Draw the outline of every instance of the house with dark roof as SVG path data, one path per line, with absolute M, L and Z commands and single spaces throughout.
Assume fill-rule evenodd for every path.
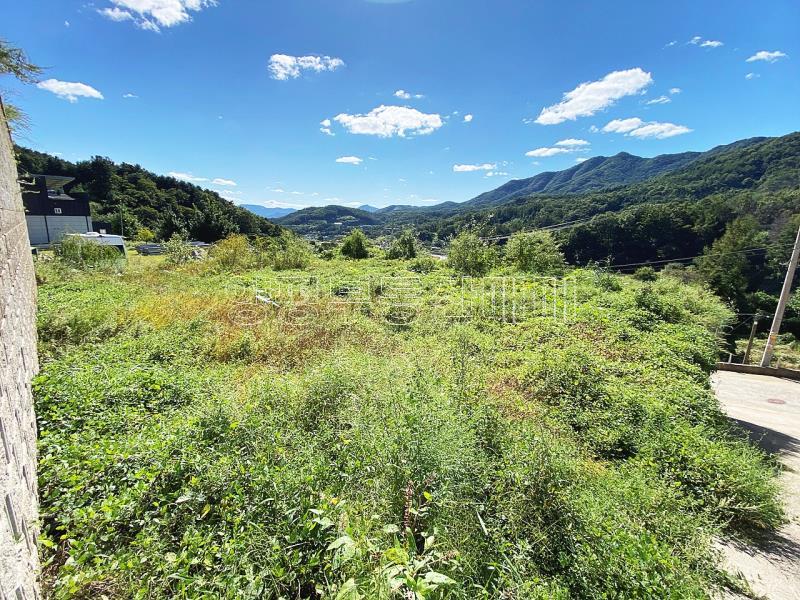
M 31 246 L 46 247 L 61 241 L 66 234 L 75 233 L 81 234 L 93 231 L 89 200 L 73 198 L 64 192 L 64 188 L 75 179 L 71 177 L 47 175 L 33 175 L 33 181 L 22 181 L 22 196 L 26 217 L 28 233 Z

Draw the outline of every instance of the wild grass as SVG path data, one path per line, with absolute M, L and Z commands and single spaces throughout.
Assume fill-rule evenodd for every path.
M 40 334 L 44 347 L 42 373 L 34 384 L 40 432 L 40 477 L 45 589 L 52 598 L 186 598 L 705 598 L 722 581 L 710 543 L 713 533 L 773 527 L 782 521 L 773 467 L 766 457 L 733 435 L 710 390 L 707 375 L 718 354 L 717 326 L 732 316 L 708 291 L 666 278 L 643 281 L 586 271 L 573 271 L 571 300 L 549 298 L 553 281 L 521 275 L 511 288 L 501 271 L 467 282 L 444 267 L 411 271 L 418 262 L 380 259 L 313 261 L 302 269 L 219 267 L 218 256 L 203 265 L 162 268 L 161 262 L 139 259 L 122 274 L 49 272 L 40 289 Z M 511 299 L 552 299 L 555 311 L 511 311 Z M 392 281 L 413 277 L 419 296 L 399 300 Z M 410 303 L 414 309 L 406 319 L 392 319 Z

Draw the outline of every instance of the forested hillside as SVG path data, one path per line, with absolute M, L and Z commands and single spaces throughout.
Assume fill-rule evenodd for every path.
M 310 207 L 292 213 L 278 220 L 280 224 L 289 227 L 300 234 L 327 237 L 336 236 L 356 227 L 367 228 L 378 226 L 382 221 L 376 215 L 365 210 L 334 205 L 320 207 Z
M 253 235 L 277 235 L 281 228 L 262 217 L 235 205 L 215 192 L 174 178 L 157 175 L 138 166 L 125 163 L 117 164 L 107 158 L 97 156 L 90 160 L 73 163 L 51 155 L 20 147 L 16 147 L 19 174 L 43 174 L 71 176 L 76 179 L 65 191 L 76 197 L 88 197 L 91 203 L 93 221 L 109 222 L 113 231 L 119 234 L 121 213 L 126 237 L 144 239 L 168 239 L 176 233 L 198 240 L 212 242 L 238 232 Z

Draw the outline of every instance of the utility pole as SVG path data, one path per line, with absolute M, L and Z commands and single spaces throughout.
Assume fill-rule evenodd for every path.
M 774 348 L 780 328 L 785 309 L 788 302 L 794 277 L 800 254 L 800 228 L 798 228 L 798 233 L 788 267 L 787 272 L 776 311 L 760 366 L 763 367 L 769 367 L 774 353 Z
M 757 330 L 760 317 L 760 314 L 756 314 L 752 325 L 750 334 L 744 357 L 742 364 L 748 364 L 755 336 Z

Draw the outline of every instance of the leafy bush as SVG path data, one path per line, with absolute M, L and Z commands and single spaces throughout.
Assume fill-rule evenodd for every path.
M 85 239 L 75 235 L 67 235 L 54 248 L 55 254 L 59 261 L 65 265 L 79 269 L 88 269 L 105 268 L 116 266 L 122 258 L 120 251 L 114 247 L 100 244 L 92 240 Z
M 496 261 L 496 253 L 493 248 L 488 247 L 476 234 L 470 231 L 465 231 L 460 234 L 451 242 L 448 254 L 448 265 L 460 274 L 471 276 L 483 276 L 490 270 Z
M 369 254 L 367 247 L 367 238 L 361 230 L 356 228 L 352 231 L 344 238 L 340 251 L 343 256 L 357 260 L 368 258 Z
M 191 261 L 194 256 L 192 246 L 187 242 L 185 238 L 175 233 L 168 241 L 164 243 L 165 257 L 165 262 L 170 265 L 182 265 Z
M 437 269 L 439 265 L 439 261 L 431 256 L 427 255 L 418 257 L 411 262 L 408 267 L 410 271 L 422 274 L 427 274 Z
M 633 278 L 640 281 L 649 282 L 656 281 L 658 277 L 656 272 L 653 267 L 647 266 L 636 269 L 633 274 Z
M 551 233 L 543 230 L 531 233 L 517 233 L 510 238 L 505 250 L 506 261 L 521 271 L 534 273 L 542 275 L 562 275 L 566 266 L 564 257 Z
M 209 253 L 210 264 L 217 270 L 222 272 L 235 273 L 242 272 L 252 268 L 256 265 L 256 255 L 246 236 L 238 234 L 229 236 L 215 244 L 211 249 Z
M 309 265 L 313 256 L 311 249 L 306 241 L 292 233 L 287 231 L 282 233 L 280 237 L 258 237 L 254 242 L 259 264 L 269 266 L 275 270 L 302 269 Z
M 401 234 L 394 239 L 387 253 L 387 258 L 392 259 L 402 259 L 407 260 L 417 258 L 417 242 L 413 232 L 409 229 L 401 231 Z

